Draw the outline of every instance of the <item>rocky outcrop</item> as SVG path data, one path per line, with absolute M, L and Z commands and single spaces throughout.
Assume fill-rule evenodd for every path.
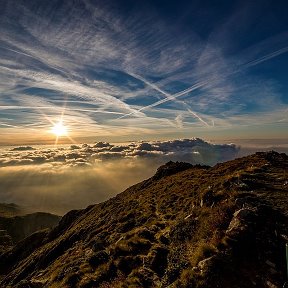
M 169 176 L 188 169 L 193 167 L 193 165 L 188 163 L 182 162 L 175 162 L 169 161 L 164 165 L 160 166 L 157 170 L 156 174 L 153 176 L 153 180 L 158 180 L 164 177 Z
M 254 236 L 253 233 L 255 228 L 257 215 L 257 209 L 255 208 L 243 208 L 234 212 L 233 217 L 226 232 L 226 236 L 232 241 L 234 242 L 238 242 L 240 241 L 242 245 L 245 243 L 249 243 L 251 244 L 252 239 L 250 238 Z
M 150 185 L 152 184 L 153 186 L 154 181 L 157 181 L 161 179 L 190 169 L 192 173 L 192 170 L 194 170 L 196 174 L 197 174 L 199 170 L 205 170 L 210 168 L 210 166 L 197 164 L 193 165 L 189 163 L 181 162 L 175 161 L 177 162 L 170 161 L 165 164 L 159 167 L 156 172 L 154 176 L 147 180 L 145 180 L 137 185 L 142 188 L 146 188 Z

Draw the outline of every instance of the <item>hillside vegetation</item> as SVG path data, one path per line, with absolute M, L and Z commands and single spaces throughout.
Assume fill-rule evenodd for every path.
M 286 276 L 284 235 L 288 235 L 288 196 L 288 155 L 274 152 L 256 154 L 224 163 L 211 167 L 170 162 L 159 168 L 153 177 L 131 187 L 109 200 L 99 204 L 90 206 L 83 210 L 73 210 L 66 214 L 52 231 L 40 231 L 21 241 L 14 247 L 0 256 L 0 272 L 2 276 L 0 287 L 92 287 L 175 287 L 215 288 L 282 287 Z

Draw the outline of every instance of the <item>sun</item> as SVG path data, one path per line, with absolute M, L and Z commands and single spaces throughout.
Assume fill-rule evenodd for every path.
M 58 137 L 63 136 L 67 136 L 67 128 L 61 121 L 55 124 L 54 125 L 51 129 L 52 133 L 53 133 Z

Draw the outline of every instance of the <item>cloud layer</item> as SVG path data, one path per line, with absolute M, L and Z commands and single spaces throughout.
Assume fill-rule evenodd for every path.
M 108 199 L 133 184 L 152 176 L 160 165 L 170 160 L 213 165 L 217 162 L 235 158 L 239 148 L 231 144 L 215 145 L 197 138 L 168 141 L 138 142 L 119 144 L 112 144 L 105 142 L 99 142 L 92 144 L 88 144 L 65 146 L 58 148 L 46 146 L 36 147 L 25 146 L 3 149 L 0 158 L 0 181 L 1 185 L 0 202 L 15 202 L 34 210 L 43 210 L 61 214 L 71 209 L 79 208 Z
M 13 202 L 24 206 L 33 211 L 47 211 L 62 214 L 69 210 L 83 208 L 91 204 L 103 201 L 114 196 L 128 187 L 143 180 L 153 176 L 159 166 L 169 161 L 183 161 L 198 164 L 213 165 L 217 163 L 259 151 L 272 150 L 288 153 L 288 141 L 277 141 L 278 145 L 273 141 L 255 141 L 247 140 L 237 144 L 213 144 L 198 138 L 166 141 L 152 141 L 130 142 L 119 144 L 113 144 L 105 142 L 97 142 L 92 144 L 49 146 L 26 146 L 8 147 L 0 149 L 0 202 Z
M 34 148 L 30 146 L 23 146 L 15 147 L 1 154 L 0 159 L 0 167 L 18 166 L 25 165 L 35 165 L 44 164 L 56 167 L 66 167 L 89 166 L 102 162 L 111 160 L 134 159 L 151 159 L 156 163 L 163 163 L 166 161 L 187 161 L 195 164 L 197 163 L 209 165 L 213 165 L 218 162 L 225 161 L 231 159 L 237 155 L 238 149 L 236 145 L 232 144 L 214 144 L 206 142 L 198 137 L 191 139 L 186 139 L 166 141 L 135 142 L 124 144 L 111 144 L 107 142 L 97 142 L 93 144 L 86 144 L 55 147 L 44 146 L 40 148 Z

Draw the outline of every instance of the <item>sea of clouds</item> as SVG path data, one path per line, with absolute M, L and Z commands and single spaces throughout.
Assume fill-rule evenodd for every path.
M 55 147 L 43 146 L 37 148 L 30 146 L 21 146 L 8 149 L 0 154 L 0 167 L 47 164 L 52 167 L 77 167 L 92 166 L 100 162 L 107 162 L 107 161 L 128 159 L 132 160 L 149 159 L 157 164 L 161 164 L 171 160 L 174 161 L 186 161 L 199 164 L 213 165 L 218 162 L 229 160 L 235 156 L 240 148 L 233 144 L 212 144 L 198 138 L 186 139 L 167 141 L 134 142 L 122 144 L 111 144 L 107 142 L 97 142 L 93 144 L 87 144 L 64 146 Z
M 117 144 L 112 144 L 105 142 L 98 142 L 91 144 L 52 146 L 33 146 L 5 147 L 0 150 L 0 202 L 12 202 L 26 207 L 32 211 L 46 211 L 63 214 L 69 210 L 83 208 L 91 204 L 103 201 L 114 196 L 128 187 L 152 176 L 159 166 L 169 161 L 183 161 L 198 164 L 212 165 L 235 158 L 241 155 L 241 148 L 234 144 L 213 144 L 198 138 L 166 141 L 136 142 Z

